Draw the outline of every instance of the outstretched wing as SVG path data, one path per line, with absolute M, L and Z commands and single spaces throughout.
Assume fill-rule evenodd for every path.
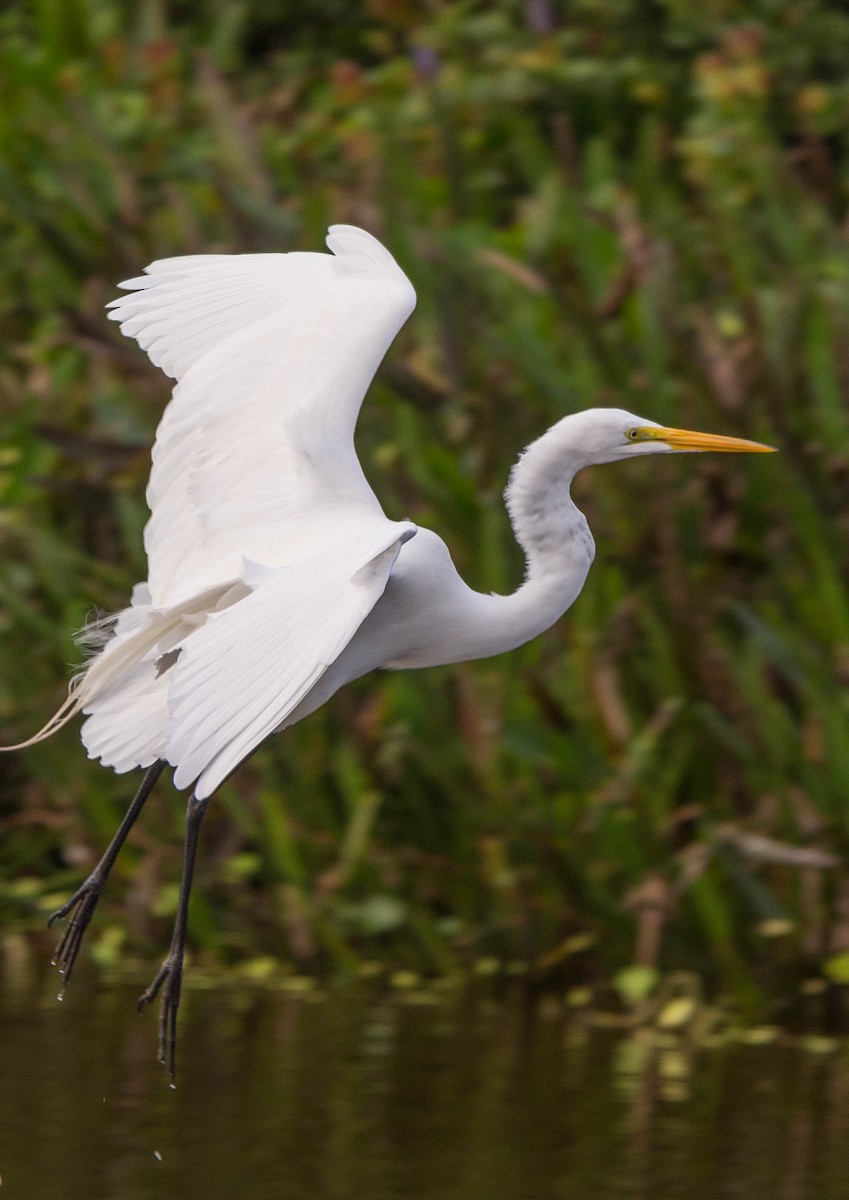
M 152 604 L 163 607 L 239 574 L 244 557 L 272 568 L 294 563 L 316 551 L 314 521 L 335 510 L 351 521 L 358 512 L 382 513 L 354 453 L 353 434 L 363 396 L 391 341 L 415 306 L 415 290 L 387 250 L 367 232 L 348 226 L 331 226 L 327 241 L 333 254 L 300 253 L 172 258 L 152 263 L 145 275 L 121 284 L 131 292 L 112 303 L 110 315 L 177 383 L 157 433 L 148 496 L 152 514 L 145 533 Z
M 169 719 L 166 725 L 165 756 L 175 768 L 174 783 L 178 788 L 194 784 L 198 799 L 211 795 L 228 774 L 291 714 L 347 645 L 382 594 L 401 545 L 417 532 L 413 524 L 379 519 L 364 523 L 358 540 L 333 540 L 324 553 L 289 567 L 248 569 L 247 576 L 254 592 L 234 606 L 211 616 L 205 625 L 185 639 L 169 691 Z

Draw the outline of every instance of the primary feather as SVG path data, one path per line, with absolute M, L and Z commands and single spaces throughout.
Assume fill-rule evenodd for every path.
M 328 242 L 335 255 L 308 253 L 189 257 L 156 261 L 146 275 L 123 284 L 132 291 L 112 304 L 110 315 L 178 382 L 157 434 L 147 498 L 152 514 L 145 533 L 152 603 L 165 606 L 240 572 L 242 557 L 276 567 L 296 562 L 316 548 L 315 524 L 328 508 L 381 510 L 354 452 L 353 433 L 364 394 L 386 350 L 415 305 L 415 291 L 390 254 L 366 232 L 345 226 L 332 226 Z

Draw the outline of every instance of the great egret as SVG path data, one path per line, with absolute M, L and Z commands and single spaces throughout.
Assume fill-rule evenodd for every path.
M 211 797 L 222 781 L 270 735 L 308 716 L 346 683 L 377 668 L 423 667 L 485 657 L 520 646 L 552 625 L 579 595 L 594 556 L 594 543 L 585 518 L 570 498 L 569 481 L 585 466 L 674 451 L 767 451 L 770 447 L 741 439 L 670 429 L 620 409 L 593 409 L 564 417 L 525 450 L 513 468 L 505 496 L 512 525 L 527 562 L 524 582 L 513 595 L 484 595 L 471 590 L 459 576 L 441 537 L 408 521 L 389 520 L 366 480 L 354 449 L 353 434 L 363 396 L 389 345 L 414 308 L 416 292 L 389 252 L 371 234 L 351 226 L 333 225 L 326 240 L 332 254 L 312 253 L 189 256 L 154 261 L 144 275 L 119 285 L 130 293 L 110 303 L 110 315 L 177 384 L 157 432 L 147 498 L 152 512 L 144 534 L 150 576 L 134 588 L 129 607 L 83 632 L 95 652 L 51 721 L 23 746 L 35 744 L 83 712 L 82 739 L 90 756 L 120 772 L 147 767 L 141 786 L 99 865 L 50 920 L 71 915 L 54 960 L 69 982 L 83 936 L 113 861 L 160 773 L 171 764 L 176 788 L 191 788 L 178 907 L 169 953 L 138 1004 L 150 1003 L 162 988 L 158 1054 L 173 1078 L 187 911 L 199 828 Z

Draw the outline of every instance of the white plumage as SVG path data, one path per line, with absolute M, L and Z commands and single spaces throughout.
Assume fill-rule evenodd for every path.
M 306 523 L 334 508 L 349 515 L 352 508 L 380 515 L 380 507 L 366 482 L 354 450 L 353 433 L 364 394 L 386 350 L 415 305 L 414 289 L 388 253 L 365 232 L 336 226 L 327 239 L 336 256 L 308 253 L 176 258 L 153 263 L 145 276 L 126 282 L 132 293 L 111 303 L 110 314 L 178 383 L 157 434 L 148 494 L 151 515 L 145 534 L 152 604 L 174 604 L 205 587 L 239 575 L 243 557 L 271 566 L 290 565 L 318 548 Z

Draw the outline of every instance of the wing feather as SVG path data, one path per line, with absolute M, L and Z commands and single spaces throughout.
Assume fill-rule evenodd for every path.
M 184 642 L 169 693 L 170 717 L 166 726 L 165 755 L 175 769 L 174 781 L 177 788 L 194 784 L 197 798 L 207 797 L 294 710 L 347 645 L 382 593 L 401 545 L 417 531 L 410 523 L 391 523 L 384 520 L 374 523 L 368 537 L 353 545 L 341 541 L 324 553 L 295 567 L 265 568 L 253 593 L 229 609 L 215 615 Z
M 382 512 L 357 460 L 352 438 L 363 396 L 389 344 L 414 307 L 416 293 L 388 251 L 363 230 L 333 225 L 327 239 L 333 255 L 308 253 L 192 256 L 154 261 L 144 275 L 125 282 L 129 294 L 112 302 L 110 314 L 177 383 L 157 433 L 148 496 L 151 514 L 145 533 L 152 603 L 161 606 L 179 603 L 192 594 L 238 576 L 243 557 L 272 567 L 295 563 L 314 553 L 328 512 L 355 524 L 357 514 Z

